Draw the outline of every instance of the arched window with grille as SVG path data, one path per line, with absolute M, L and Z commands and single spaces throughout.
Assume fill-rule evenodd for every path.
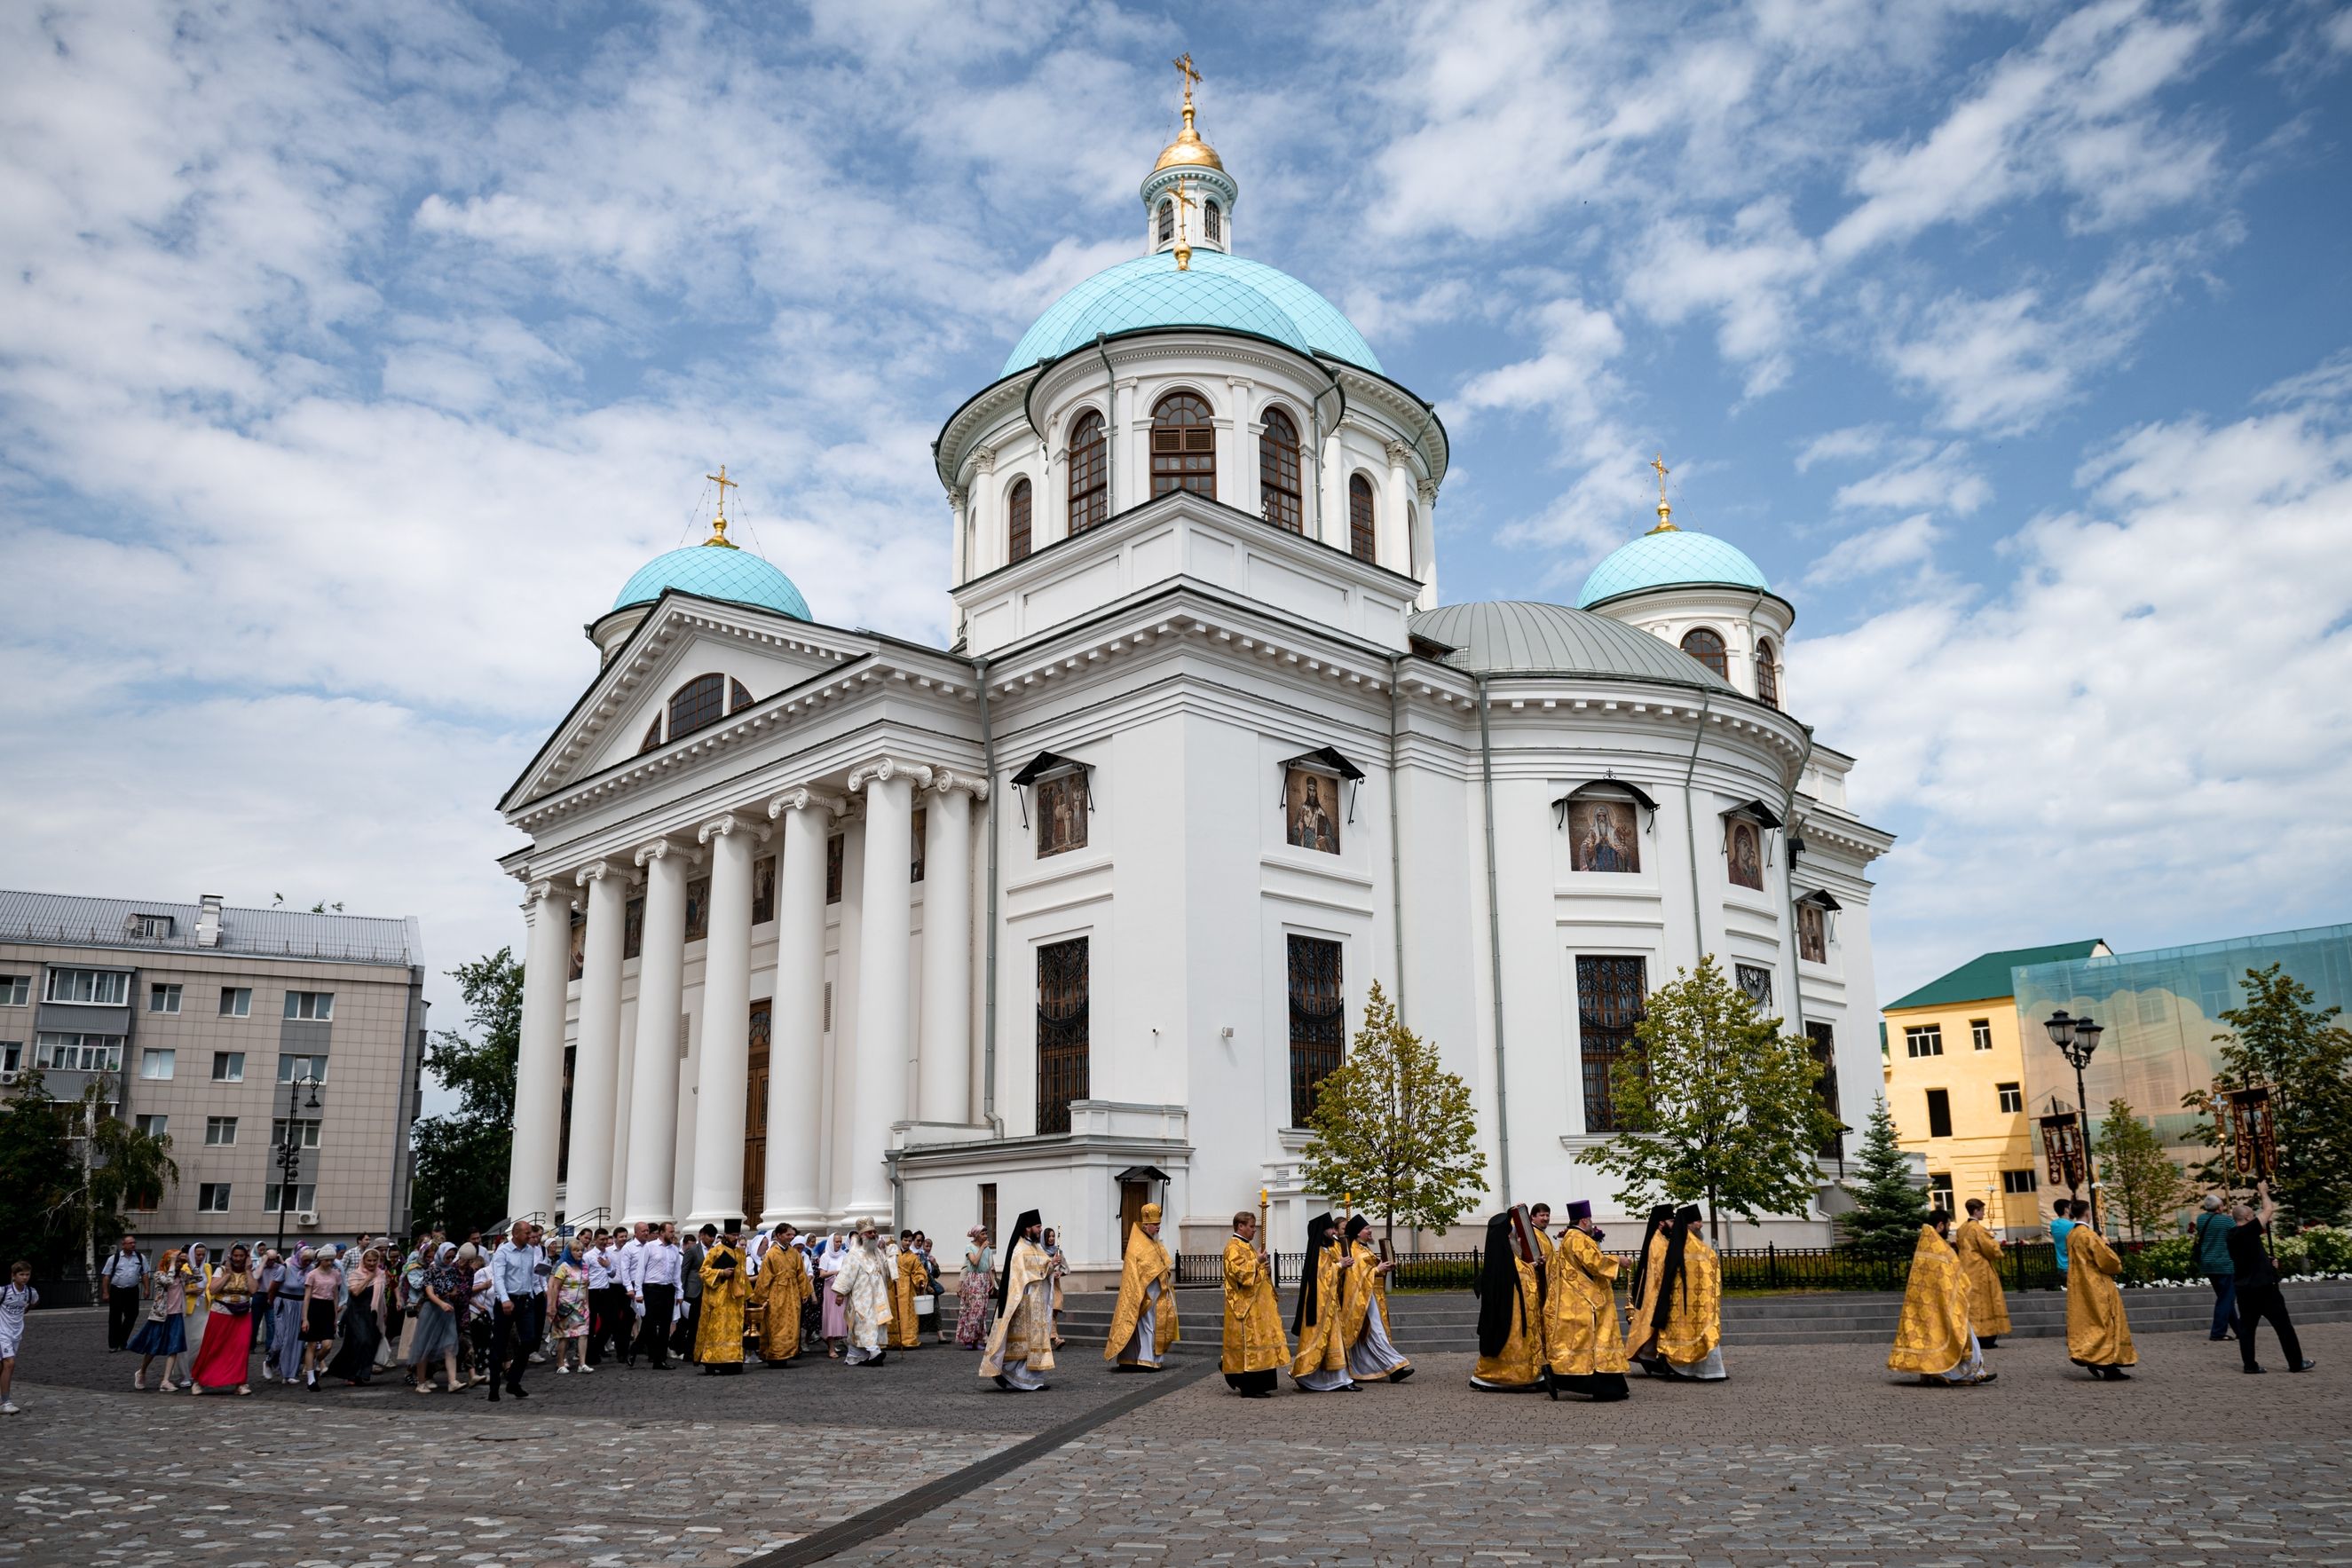
M 1300 442 L 1296 424 L 1280 407 L 1267 410 L 1260 440 L 1260 480 L 1263 519 L 1294 532 L 1303 532 L 1304 517 Z
M 1222 209 L 1215 201 L 1206 201 L 1202 207 L 1204 238 L 1212 242 L 1222 245 L 1223 241 L 1223 228 Z
M 1351 476 L 1349 486 L 1349 552 L 1359 559 L 1372 562 L 1377 559 L 1374 503 L 1372 486 L 1365 476 L 1360 474 Z
M 1756 656 L 1757 695 L 1761 700 L 1778 708 L 1779 697 L 1774 646 L 1769 639 L 1759 639 Z
M 1016 480 L 1008 497 L 1008 560 L 1017 561 L 1026 558 L 1032 550 L 1031 516 L 1032 512 L 1032 490 L 1030 481 L 1024 477 Z
M 719 674 L 709 674 L 696 677 L 675 691 L 668 702 L 668 738 L 673 741 L 715 724 L 723 716 L 728 691 L 728 678 Z
M 663 743 L 662 718 L 657 715 L 652 721 L 644 737 L 640 748 L 640 754 L 653 750 Z
M 1700 626 L 1685 633 L 1680 643 L 1681 650 L 1702 664 L 1717 676 L 1728 680 L 1728 670 L 1726 645 L 1721 636 L 1711 629 Z
M 751 706 L 753 700 L 747 687 L 739 680 L 730 680 L 730 688 L 729 713 L 739 711 Z
M 1215 458 L 1215 430 L 1209 403 L 1194 392 L 1179 391 L 1163 397 L 1154 408 L 1151 438 L 1151 493 L 1154 497 L 1178 489 L 1186 490 L 1214 498 L 1216 492 Z
M 1108 516 L 1108 455 L 1105 421 L 1098 412 L 1087 409 L 1072 426 L 1068 447 L 1068 499 L 1069 532 L 1074 535 L 1104 522 Z
M 1166 244 L 1173 240 L 1175 228 L 1175 206 L 1172 199 L 1163 198 L 1158 209 L 1158 243 Z

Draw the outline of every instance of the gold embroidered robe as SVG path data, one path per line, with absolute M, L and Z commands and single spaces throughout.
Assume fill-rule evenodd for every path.
M 2138 1362 L 2116 1281 L 2121 1261 L 2108 1243 L 2086 1224 L 2078 1224 L 2068 1234 L 2067 1340 L 2070 1360 L 2085 1366 L 2132 1366 Z
M 1174 1294 L 1176 1276 L 1172 1259 L 1162 1242 L 1146 1233 L 1141 1224 L 1136 1224 L 1129 1232 L 1114 1320 L 1104 1351 L 1104 1360 L 1114 1363 L 1125 1359 L 1147 1304 L 1154 1312 L 1153 1360 L 1162 1359 L 1180 1339 Z M 1156 1282 L 1160 1288 L 1156 1301 L 1149 1298 L 1150 1288 Z
M 1956 1227 L 1955 1242 L 1969 1291 L 1969 1315 L 1971 1327 L 1980 1339 L 2011 1333 L 2011 1325 L 1998 1272 L 2001 1246 L 1985 1226 L 1971 1218 Z
M 1669 1239 L 1663 1231 L 1651 1239 L 1642 1297 L 1631 1304 L 1628 1354 L 1636 1359 L 1656 1354 L 1673 1364 L 1689 1366 L 1704 1361 L 1720 1343 L 1720 1265 L 1716 1250 L 1695 1232 L 1685 1239 L 1683 1268 L 1664 1330 L 1653 1330 L 1657 1291 L 1663 1282 Z
M 1620 1266 L 1616 1260 L 1602 1253 L 1591 1236 L 1572 1228 L 1555 1248 L 1551 1257 L 1546 1342 L 1550 1370 L 1562 1376 L 1591 1376 L 1598 1373 L 1625 1373 L 1629 1366 L 1613 1286 Z
M 892 1285 L 893 1308 L 888 1343 L 893 1349 L 911 1349 L 920 1343 L 922 1324 L 916 1309 L 916 1297 L 928 1294 L 929 1276 L 919 1253 L 910 1248 L 900 1248 L 896 1256 L 898 1275 Z
M 1010 1275 L 981 1361 L 980 1376 L 990 1379 L 1003 1374 L 1006 1361 L 1024 1362 L 1032 1373 L 1054 1369 L 1051 1260 L 1038 1245 L 1023 1239 L 1015 1240 L 1010 1261 Z
M 1931 1225 L 1922 1225 L 1915 1249 L 1895 1341 L 1887 1364 L 1892 1371 L 1939 1375 L 1948 1373 L 1969 1360 L 1969 1287 L 1958 1255 Z
M 744 1308 L 747 1291 L 743 1275 L 743 1253 L 740 1248 L 730 1248 L 720 1240 L 708 1249 L 699 1268 L 703 1292 L 696 1335 L 696 1360 L 702 1364 L 740 1364 L 744 1358 Z
M 801 1318 L 803 1305 L 811 1294 L 805 1260 L 796 1248 L 776 1244 L 764 1253 L 761 1269 L 751 1289 L 761 1302 L 760 1352 L 763 1361 L 776 1365 L 794 1358 L 801 1347 Z
M 1292 1361 L 1291 1375 L 1295 1378 L 1346 1368 L 1346 1347 L 1340 1331 L 1345 1301 L 1345 1271 L 1339 1266 L 1345 1255 L 1340 1249 L 1327 1246 L 1319 1250 L 1314 1262 L 1317 1271 L 1316 1321 L 1300 1320 L 1298 1344 Z
M 1479 1355 L 1472 1375 L 1476 1382 L 1500 1387 L 1516 1388 L 1532 1386 L 1540 1382 L 1548 1360 L 1538 1266 L 1514 1258 L 1516 1295 L 1509 1335 L 1498 1355 Z
M 1271 1266 L 1260 1267 L 1254 1246 L 1236 1236 L 1229 1239 L 1223 1256 L 1223 1318 L 1221 1370 L 1226 1374 L 1256 1373 L 1278 1368 L 1290 1355 L 1289 1344 L 1281 1321 Z

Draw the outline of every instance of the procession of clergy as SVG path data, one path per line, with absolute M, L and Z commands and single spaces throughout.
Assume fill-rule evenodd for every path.
M 1480 1304 L 1473 1387 L 1499 1391 L 1542 1389 L 1602 1402 L 1626 1398 L 1628 1368 L 1671 1380 L 1717 1382 L 1727 1378 L 1720 1348 L 1721 1278 L 1717 1253 L 1698 1233 L 1703 1216 L 1696 1206 L 1654 1207 L 1633 1264 L 1628 1332 L 1616 1306 L 1619 1260 L 1603 1252 L 1589 1203 L 1575 1202 L 1559 1238 L 1550 1236 L 1549 1205 L 1518 1206 L 1491 1218 L 1475 1286 Z M 1223 1253 L 1223 1375 L 1244 1397 L 1270 1397 L 1284 1363 L 1301 1392 L 1356 1391 L 1368 1382 L 1403 1382 L 1414 1369 L 1388 1338 L 1387 1279 L 1395 1267 L 1370 1243 L 1365 1218 L 1314 1218 L 1288 1336 L 1282 1324 L 1270 1256 L 1258 1243 L 1261 1215 L 1241 1211 Z M 1993 1381 L 1981 1352 L 2011 1326 L 1996 1269 L 2000 1246 L 1982 1223 L 1983 1203 L 1973 1200 L 1956 1234 L 1948 1213 L 1937 1209 L 1919 1231 L 1889 1368 L 1937 1384 L 1972 1385 Z M 1036 1391 L 1052 1367 L 1052 1290 L 1058 1265 L 1041 1247 L 1039 1217 L 1032 1210 L 1018 1222 L 981 1373 L 1004 1389 Z M 1146 1205 L 1129 1239 L 1117 1308 L 1104 1354 L 1121 1372 L 1154 1372 L 1178 1339 L 1174 1260 L 1160 1240 L 1160 1209 Z M 2116 1282 L 2121 1261 L 2092 1226 L 2078 1222 L 2069 1233 L 2068 1356 L 2100 1379 L 2122 1379 L 2137 1360 Z

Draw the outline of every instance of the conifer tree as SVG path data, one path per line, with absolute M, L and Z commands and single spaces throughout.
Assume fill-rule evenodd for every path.
M 1859 1155 L 1860 1180 L 1840 1183 L 1855 1203 L 1854 1209 L 1837 1218 L 1841 1239 L 1848 1245 L 1871 1256 L 1895 1257 L 1910 1253 L 1930 1210 L 1926 1196 L 1913 1182 L 1908 1159 L 1899 1144 L 1892 1116 L 1883 1095 L 1876 1098 Z

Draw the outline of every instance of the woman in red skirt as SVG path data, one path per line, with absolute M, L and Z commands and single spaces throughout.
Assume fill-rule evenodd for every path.
M 253 1309 L 256 1286 L 247 1249 L 240 1243 L 231 1248 L 226 1264 L 215 1270 L 205 1289 L 211 1309 L 190 1377 L 189 1391 L 194 1396 L 206 1391 L 234 1388 L 238 1395 L 250 1396 L 249 1364 L 255 1325 Z

